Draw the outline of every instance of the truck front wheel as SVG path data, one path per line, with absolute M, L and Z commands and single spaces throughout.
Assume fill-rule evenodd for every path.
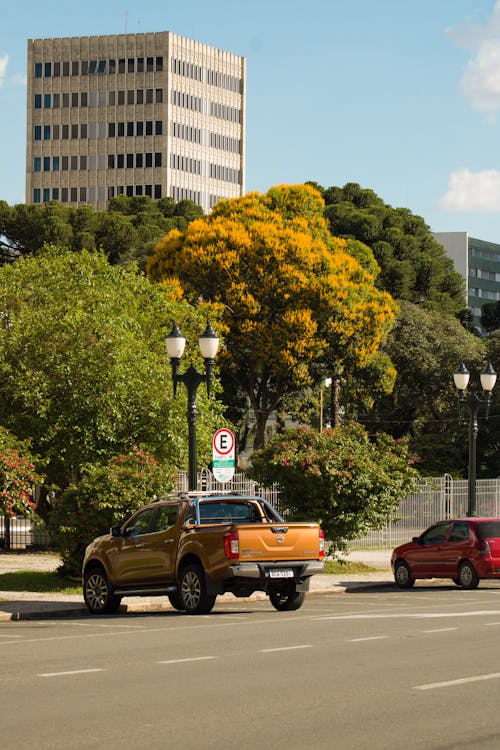
M 200 565 L 193 564 L 187 566 L 182 570 L 179 583 L 179 593 L 183 608 L 187 614 L 206 614 L 210 612 L 215 604 L 216 596 L 208 596 L 206 589 L 205 575 L 203 569 Z
M 269 596 L 271 603 L 276 610 L 281 611 L 291 611 L 299 609 L 303 604 L 305 597 L 305 593 L 296 591 L 295 586 L 292 586 L 285 590 L 273 591 L 269 593 Z

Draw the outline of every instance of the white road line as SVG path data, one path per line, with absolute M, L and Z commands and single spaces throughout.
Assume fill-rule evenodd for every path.
M 490 623 L 485 623 L 485 626 L 496 626 L 500 625 L 500 622 L 494 622 Z
M 349 639 L 349 642 L 356 642 L 369 641 L 385 639 L 391 637 L 386 635 L 382 635 L 380 636 L 363 637 L 361 638 Z
M 179 659 L 159 661 L 156 663 L 161 664 L 174 664 L 200 661 L 217 659 L 219 657 L 213 656 L 201 656 L 199 657 L 195 657 Z
M 451 627 L 447 628 L 442 628 L 438 629 L 424 630 L 420 632 L 427 633 L 436 633 L 454 631 L 458 630 L 458 628 L 454 627 Z
M 423 685 L 416 686 L 412 689 L 420 690 L 422 691 L 459 685 L 469 683 L 500 678 L 500 673 L 492 673 L 490 674 L 480 675 L 472 677 L 462 678 L 454 680 Z
M 302 649 L 311 648 L 311 644 L 303 644 L 305 645 L 288 646 L 284 647 L 280 647 L 260 650 L 260 653 L 268 653 L 284 651 L 295 650 Z
M 22 638 L 25 636 L 21 635 L 13 635 L 9 634 L 3 635 L 0 634 L 0 638 Z
M 105 671 L 103 669 L 97 668 L 89 668 L 91 669 L 73 670 L 59 672 L 47 673 L 41 673 L 36 676 L 40 677 L 54 677 L 71 675 L 92 673 Z
M 490 615 L 500 615 L 500 610 L 477 610 L 475 611 L 424 613 L 406 613 L 402 612 L 381 614 L 371 613 L 366 614 L 332 615 L 317 616 L 310 619 L 319 620 L 345 620 L 350 619 L 354 620 L 381 619 L 398 619 L 402 618 L 415 619 L 431 619 L 461 617 L 470 617 Z

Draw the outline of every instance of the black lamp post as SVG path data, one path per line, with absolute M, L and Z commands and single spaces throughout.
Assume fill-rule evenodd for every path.
M 175 397 L 177 389 L 177 383 L 182 382 L 187 387 L 188 399 L 187 413 L 188 425 L 189 469 L 188 474 L 189 490 L 197 490 L 196 430 L 196 420 L 197 416 L 196 401 L 196 393 L 201 382 L 206 382 L 207 391 L 209 398 L 212 374 L 219 342 L 217 335 L 209 323 L 203 333 L 199 338 L 199 345 L 205 364 L 205 373 L 199 373 L 192 364 L 183 374 L 179 374 L 180 361 L 184 351 L 186 340 L 175 322 L 166 340 L 166 344 L 172 370 L 173 389 Z
M 469 413 L 469 456 L 468 479 L 468 505 L 467 516 L 477 516 L 476 491 L 476 445 L 478 430 L 478 415 L 482 407 L 484 407 L 486 420 L 488 417 L 490 404 L 492 396 L 492 391 L 496 382 L 497 375 L 490 362 L 480 376 L 480 379 L 484 397 L 482 398 L 475 392 L 466 395 L 466 389 L 470 378 L 470 374 L 462 361 L 454 377 L 455 385 L 458 391 L 459 411 L 461 405 L 465 405 Z

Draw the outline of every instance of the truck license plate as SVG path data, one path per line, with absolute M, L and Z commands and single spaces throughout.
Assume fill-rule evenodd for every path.
M 272 578 L 289 578 L 293 577 L 294 574 L 292 569 L 273 569 L 269 571 L 269 576 Z

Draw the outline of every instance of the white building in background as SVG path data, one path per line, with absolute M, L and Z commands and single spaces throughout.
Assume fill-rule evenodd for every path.
M 444 248 L 447 255 L 453 260 L 455 268 L 464 278 L 466 287 L 466 305 L 471 309 L 476 327 L 480 328 L 481 309 L 484 305 L 500 301 L 500 244 L 485 241 L 470 237 L 467 232 L 434 232 L 433 236 Z
M 137 196 L 146 195 L 156 199 L 168 196 L 177 201 L 188 197 L 208 212 L 220 199 L 242 196 L 244 192 L 246 58 L 167 32 L 28 40 L 26 203 L 43 203 L 54 200 L 75 206 L 87 204 L 104 210 L 110 198 L 118 195 Z

